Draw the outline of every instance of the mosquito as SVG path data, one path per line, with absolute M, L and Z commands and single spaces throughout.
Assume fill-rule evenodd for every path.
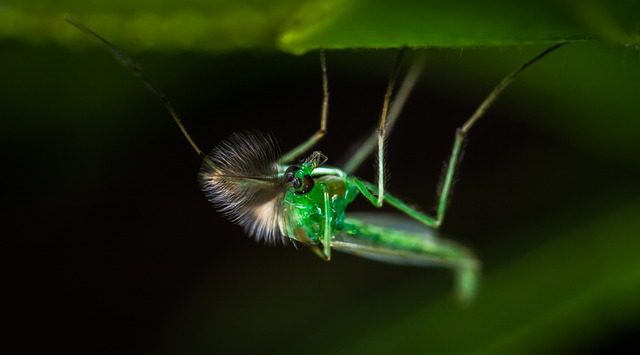
M 203 161 L 199 176 L 202 191 L 217 209 L 231 221 L 241 226 L 250 237 L 270 243 L 299 243 L 309 247 L 312 252 L 324 260 L 331 260 L 333 249 L 384 262 L 418 266 L 438 266 L 454 270 L 456 294 L 462 300 L 471 300 L 475 295 L 479 277 L 480 263 L 469 249 L 453 241 L 439 237 L 437 232 L 444 219 L 454 177 L 459 166 L 462 146 L 470 130 L 491 106 L 507 86 L 528 67 L 565 43 L 553 45 L 519 67 L 507 76 L 493 89 L 468 120 L 456 130 L 451 154 L 441 179 L 434 215 L 425 214 L 385 191 L 385 140 L 420 73 L 421 65 L 414 65 L 401 85 L 394 106 L 389 108 L 403 51 L 401 49 L 391 72 L 377 129 L 341 168 L 326 165 L 327 157 L 319 151 L 308 152 L 326 135 L 329 100 L 329 90 L 325 51 L 320 50 L 323 95 L 319 129 L 303 143 L 284 154 L 280 154 L 275 137 L 258 132 L 245 132 L 235 133 L 221 142 L 208 154 L 202 151 L 192 139 L 168 98 L 143 72 L 134 62 L 106 40 L 81 23 L 67 17 L 66 21 L 97 41 L 118 61 L 142 81 L 161 101 L 187 140 Z M 403 214 L 394 215 L 383 213 L 347 213 L 348 204 L 361 196 L 377 208 L 387 203 Z M 374 150 L 377 156 L 376 184 L 351 175 Z

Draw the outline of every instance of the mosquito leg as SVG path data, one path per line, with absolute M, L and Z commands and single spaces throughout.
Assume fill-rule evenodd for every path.
M 518 68 L 510 74 L 497 85 L 482 103 L 475 112 L 456 132 L 452 151 L 447 168 L 441 182 L 441 188 L 438 201 L 436 203 L 436 216 L 432 217 L 428 215 L 418 211 L 400 200 L 388 194 L 383 194 L 379 189 L 379 183 L 377 186 L 369 182 L 362 181 L 354 177 L 349 178 L 349 182 L 355 185 L 365 198 L 377 207 L 382 207 L 382 202 L 379 196 L 383 196 L 384 200 L 394 207 L 428 226 L 437 228 L 441 225 L 444 218 L 447 203 L 456 169 L 460 161 L 460 154 L 462 146 L 467 134 L 473 125 L 487 110 L 509 84 L 525 69 L 551 52 L 565 44 L 563 43 L 552 46 Z
M 468 133 L 473 126 L 486 112 L 492 105 L 508 85 L 515 79 L 528 67 L 553 51 L 566 43 L 560 43 L 548 48 L 513 71 L 498 84 L 483 101 L 473 114 L 461 127 L 456 130 L 452 152 L 447 165 L 446 171 L 441 180 L 439 194 L 439 198 L 436 204 L 437 213 L 436 220 L 438 224 L 442 223 L 445 214 L 453 180 L 458 166 L 460 162 L 461 148 Z
M 395 208 L 424 224 L 430 227 L 437 228 L 440 226 L 440 222 L 428 215 L 415 209 L 397 198 L 387 193 L 385 196 L 385 201 Z M 360 180 L 354 177 L 350 177 L 349 182 L 357 187 L 360 192 L 367 199 L 376 207 L 382 207 L 382 204 L 378 202 L 378 198 L 374 195 L 378 194 L 377 187 L 376 185 L 366 181 Z
M 331 201 L 328 190 L 326 185 L 322 184 L 323 195 L 324 207 L 325 214 L 324 215 L 325 219 L 324 228 L 324 239 L 323 241 L 325 260 L 329 261 L 331 258 L 331 248 L 330 243 L 332 235 L 331 220 L 331 212 L 332 212 L 330 204 Z
M 67 22 L 95 40 L 101 45 L 122 65 L 129 70 L 132 74 L 140 79 L 150 91 L 158 97 L 177 125 L 189 143 L 200 157 L 214 170 L 218 168 L 211 160 L 196 144 L 190 136 L 176 112 L 171 102 L 160 88 L 149 79 L 138 65 L 130 58 L 124 54 L 108 41 L 83 24 L 69 17 L 64 18 Z
M 282 156 L 279 162 L 282 163 L 289 163 L 298 158 L 314 146 L 327 132 L 327 121 L 329 101 L 329 97 L 328 80 L 326 64 L 325 53 L 324 49 L 320 49 L 320 59 L 322 74 L 322 78 L 323 96 L 321 113 L 320 126 L 317 132 L 301 144 Z
M 389 106 L 397 78 L 400 63 L 405 50 L 403 47 L 399 52 L 391 72 L 384 99 L 378 128 L 377 129 L 377 171 L 378 197 L 378 205 L 382 205 L 384 199 L 385 163 L 385 144 L 387 123 L 388 111 Z
M 417 57 L 413 62 L 399 89 L 389 110 L 386 127 L 386 134 L 389 135 L 398 118 L 414 87 L 423 70 L 427 57 L 423 54 Z M 376 146 L 378 139 L 378 134 L 376 130 L 364 142 L 349 158 L 344 166 L 343 170 L 349 175 L 353 174 L 372 153 Z
M 325 213 L 324 218 L 324 230 L 322 243 L 323 247 L 322 250 L 318 244 L 311 245 L 311 251 L 317 255 L 321 258 L 326 261 L 330 261 L 331 257 L 331 240 L 333 233 L 331 225 L 331 207 L 330 203 L 331 201 L 327 187 L 324 183 L 320 185 L 323 192 L 323 205 Z

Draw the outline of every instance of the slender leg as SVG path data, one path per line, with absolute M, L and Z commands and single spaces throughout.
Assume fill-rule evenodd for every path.
M 318 245 L 311 245 L 311 251 L 315 254 L 321 258 L 326 261 L 330 261 L 331 257 L 331 238 L 333 234 L 333 231 L 331 227 L 331 210 L 329 193 L 326 184 L 319 184 L 323 192 L 323 202 L 325 214 L 324 219 L 324 230 L 322 242 L 323 246 L 322 250 Z
M 421 222 L 429 226 L 437 228 L 441 225 L 444 218 L 453 179 L 460 160 L 460 153 L 462 145 L 469 131 L 478 120 L 495 101 L 506 87 L 523 71 L 529 66 L 564 44 L 564 42 L 553 46 L 547 49 L 512 72 L 496 86 L 480 105 L 474 113 L 456 132 L 452 151 L 445 174 L 443 176 L 438 200 L 436 204 L 437 211 L 435 217 L 431 217 L 415 210 L 401 201 L 379 190 L 380 182 L 377 187 L 373 184 L 353 178 L 350 180 L 371 203 L 378 207 L 382 206 L 381 196 L 394 207 L 406 213 Z M 373 195 L 378 194 L 378 199 Z
M 405 48 L 402 48 L 397 57 L 393 69 L 392 69 L 384 98 L 383 105 L 377 132 L 377 144 L 378 148 L 377 155 L 377 171 L 378 193 L 378 205 L 382 205 L 384 198 L 385 162 L 385 144 L 388 110 L 391 98 L 396 81 L 400 63 L 405 50 Z
M 457 294 L 458 299 L 464 302 L 469 302 L 475 298 L 479 276 L 479 264 L 477 261 L 468 259 L 460 261 L 456 269 L 455 281 Z
M 426 55 L 419 55 L 413 62 L 394 99 L 394 101 L 389 110 L 386 127 L 386 134 L 389 135 L 398 118 L 414 87 L 423 70 L 426 59 Z M 343 169 L 346 173 L 350 175 L 354 173 L 364 161 L 368 157 L 373 153 L 377 143 L 377 131 L 375 131 L 365 141 L 349 158 Z
M 545 56 L 555 50 L 564 45 L 566 43 L 561 43 L 550 47 L 522 65 L 512 72 L 499 83 L 490 93 L 479 106 L 474 113 L 461 127 L 456 130 L 452 151 L 445 174 L 443 175 L 440 186 L 439 197 L 437 204 L 437 214 L 436 221 L 440 224 L 444 218 L 446 208 L 451 189 L 452 182 L 455 175 L 456 169 L 460 161 L 460 153 L 462 145 L 468 133 L 473 126 L 486 112 L 492 105 L 508 85 L 514 81 L 525 69 Z
M 331 199 L 330 199 L 328 190 L 326 185 L 322 184 L 323 195 L 325 215 L 324 236 L 323 244 L 324 248 L 324 254 L 326 258 L 325 260 L 329 261 L 331 258 L 331 247 L 330 243 L 332 235 L 331 220 L 331 210 L 330 203 Z
M 328 78 L 327 74 L 325 54 L 324 49 L 320 49 L 320 60 L 322 72 L 323 98 L 319 130 L 304 142 L 289 152 L 283 155 L 280 159 L 279 163 L 289 163 L 298 158 L 303 154 L 314 146 L 327 132 L 327 122 L 329 99 Z
M 387 193 L 385 196 L 385 201 L 389 203 L 393 207 L 405 213 L 411 217 L 430 227 L 437 228 L 440 226 L 441 222 L 435 218 L 419 211 L 391 195 Z M 376 185 L 369 182 L 360 180 L 354 177 L 349 177 L 349 182 L 356 186 L 362 195 L 370 201 L 374 206 L 379 207 L 383 206 L 378 202 L 378 198 L 374 194 L 378 193 Z
M 213 169 L 217 171 L 218 167 L 213 162 L 196 144 L 190 136 L 176 112 L 172 104 L 162 90 L 149 79 L 138 65 L 130 58 L 119 51 L 116 47 L 89 28 L 83 24 L 69 17 L 64 19 L 70 24 L 94 39 L 106 49 L 115 59 L 135 76 L 142 80 L 146 87 L 154 94 L 158 97 L 177 125 L 189 143 L 200 157 Z

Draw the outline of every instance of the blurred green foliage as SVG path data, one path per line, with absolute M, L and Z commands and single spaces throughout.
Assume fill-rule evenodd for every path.
M 277 47 L 289 52 L 300 53 L 319 48 L 396 48 L 400 46 L 425 47 L 464 47 L 516 45 L 598 39 L 634 48 L 638 48 L 640 24 L 635 14 L 636 2 L 632 0 L 607 1 L 517 1 L 497 0 L 480 2 L 469 0 L 450 2 L 437 0 L 417 1 L 312 0 L 304 1 L 282 0 L 207 1 L 189 0 L 178 3 L 170 0 L 156 1 L 105 1 L 79 2 L 74 0 L 42 1 L 5 1 L 0 12 L 0 35 L 30 41 L 53 40 L 66 43 L 77 43 L 80 36 L 59 23 L 58 15 L 70 14 L 102 30 L 103 35 L 118 43 L 133 44 L 139 48 L 172 48 L 211 51 L 224 51 L 242 49 L 265 49 Z
M 130 279 L 110 281 L 127 296 L 97 313 L 96 318 L 105 317 L 124 303 L 129 314 L 146 307 L 144 295 L 160 304 L 129 332 L 144 332 L 143 348 L 163 352 L 351 352 L 384 353 L 422 350 L 431 353 L 554 353 L 586 351 L 637 329 L 640 318 L 640 148 L 640 101 L 639 6 L 636 1 L 329 1 L 64 1 L 4 1 L 0 6 L 1 139 L 12 155 L 7 173 L 14 181 L 15 240 L 25 240 L 28 248 L 67 246 L 92 258 L 55 256 L 49 265 L 56 287 L 47 288 L 46 270 L 28 274 L 33 293 L 63 295 L 46 310 L 96 304 L 104 284 L 88 296 L 73 277 L 59 281 L 60 270 L 88 269 L 92 275 L 132 275 Z M 430 99 L 418 99 L 394 134 L 405 139 L 390 140 L 392 187 L 404 197 L 434 190 L 438 165 L 447 153 L 455 127 L 506 73 L 552 42 L 575 41 L 536 65 L 512 86 L 472 136 L 444 233 L 473 247 L 486 266 L 478 299 L 471 307 L 459 307 L 449 295 L 448 273 L 383 265 L 339 255 L 327 266 L 301 250 L 256 247 L 228 222 L 218 218 L 200 195 L 192 176 L 198 165 L 160 105 L 90 40 L 64 22 L 62 14 L 70 14 L 134 56 L 175 102 L 196 139 L 210 146 L 234 131 L 251 128 L 268 129 L 284 136 L 289 147 L 303 138 L 287 136 L 292 124 L 311 134 L 320 105 L 316 55 L 294 57 L 277 52 L 301 54 L 320 47 L 346 50 L 327 52 L 333 96 L 329 143 L 321 149 L 342 151 L 333 143 L 350 139 L 374 121 L 380 95 L 368 87 L 378 85 L 381 94 L 391 54 L 346 49 L 431 48 L 424 86 L 416 94 Z M 403 167 L 423 164 L 427 172 L 407 183 Z M 88 261 L 103 250 L 111 250 L 96 260 L 114 266 L 104 270 Z M 153 267 L 149 273 L 135 271 L 140 257 Z M 126 248 L 132 248 L 131 265 L 117 261 Z M 428 148 L 432 159 L 405 154 Z M 15 256 L 16 266 L 38 253 Z M 169 271 L 144 258 L 162 259 Z M 129 284 L 139 284 L 154 291 L 148 294 Z M 158 298 L 169 289 L 174 299 Z M 373 114 L 356 112 L 369 105 Z M 364 82 L 357 88 L 346 81 Z

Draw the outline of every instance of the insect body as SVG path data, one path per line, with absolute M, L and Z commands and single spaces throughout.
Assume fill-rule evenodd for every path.
M 452 153 L 442 180 L 435 216 L 424 214 L 386 192 L 384 184 L 384 142 L 420 70 L 412 70 L 402 85 L 395 106 L 389 111 L 389 105 L 397 74 L 402 51 L 397 60 L 390 78 L 377 131 L 353 156 L 343 168 L 326 166 L 327 157 L 316 151 L 299 161 L 326 134 L 329 91 L 324 51 L 320 52 L 324 93 L 319 130 L 301 145 L 282 155 L 273 137 L 257 132 L 236 133 L 222 142 L 207 156 L 192 140 L 166 96 L 142 72 L 139 67 L 105 40 L 80 23 L 66 19 L 73 25 L 97 40 L 118 60 L 140 78 L 161 100 L 189 142 L 203 160 L 200 176 L 202 189 L 218 210 L 234 222 L 242 226 L 249 235 L 269 243 L 290 241 L 304 244 L 324 260 L 329 260 L 334 249 L 385 262 L 423 266 L 443 266 L 455 270 L 457 293 L 462 300 L 471 299 L 475 292 L 480 264 L 468 249 L 452 241 L 439 238 L 436 233 L 443 220 L 454 174 L 459 163 L 461 146 L 469 130 L 508 85 L 528 66 L 562 45 L 555 45 L 521 66 L 499 83 L 469 119 L 456 131 Z M 402 215 L 347 213 L 347 206 L 359 196 L 364 197 L 377 207 L 387 203 L 402 213 Z M 378 175 L 376 185 L 358 178 L 351 174 L 377 146 Z
M 278 165 L 277 160 L 275 141 L 272 137 L 255 132 L 246 132 L 233 135 L 215 148 L 209 156 L 210 162 L 204 160 L 200 178 L 203 189 L 213 204 L 230 219 L 244 227 L 248 234 L 260 240 L 285 243 L 290 240 L 304 244 L 323 259 L 329 260 L 334 249 L 381 261 L 422 266 L 447 266 L 457 270 L 459 295 L 463 298 L 469 298 L 474 291 L 478 263 L 467 249 L 453 242 L 438 238 L 433 230 L 413 219 L 375 215 L 352 215 L 347 213 L 348 204 L 361 194 L 375 203 L 377 199 L 371 191 L 378 191 L 376 186 L 349 175 L 340 169 L 322 165 L 328 158 L 316 151 L 297 165 Z M 407 205 L 387 194 L 385 201 L 402 210 L 411 210 Z M 407 229 L 413 222 L 413 230 Z M 423 219 L 428 220 L 428 216 L 422 215 Z

